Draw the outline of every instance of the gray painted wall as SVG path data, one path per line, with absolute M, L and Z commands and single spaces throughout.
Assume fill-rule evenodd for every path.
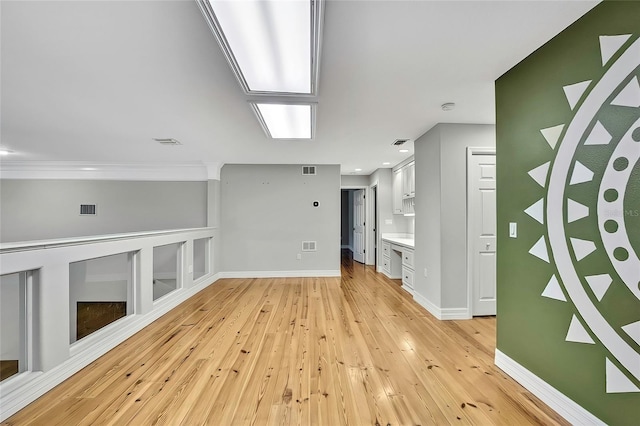
M 202 227 L 207 225 L 207 182 L 100 181 L 96 180 L 1 180 L 0 185 L 0 242 L 11 242 L 155 230 Z M 97 204 L 97 216 L 79 216 L 79 205 L 84 203 Z
M 340 169 L 338 165 L 318 165 L 316 176 L 301 176 L 301 165 L 226 165 L 221 169 L 221 187 L 222 271 L 340 271 Z M 302 241 L 317 241 L 317 252 L 301 252 Z M 319 207 L 312 206 L 314 201 L 319 201 Z M 298 252 L 302 257 L 301 261 L 296 259 Z
M 467 199 L 466 183 L 467 167 L 467 147 L 495 147 L 495 125 L 445 124 L 438 124 L 415 142 L 416 180 L 416 268 L 415 291 L 440 308 L 467 308 L 467 244 L 466 225 Z M 428 268 L 428 276 L 424 277 L 423 273 L 424 267 Z
M 364 187 L 368 186 L 369 177 L 365 175 L 342 175 L 340 177 L 341 181 L 340 185 L 344 187 Z

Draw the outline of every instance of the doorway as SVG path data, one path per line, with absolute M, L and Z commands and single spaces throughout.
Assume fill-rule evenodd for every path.
M 349 256 L 352 260 L 364 265 L 366 261 L 367 236 L 366 217 L 367 210 L 366 199 L 366 195 L 367 191 L 365 187 L 341 188 L 341 257 Z
M 495 150 L 491 148 L 469 148 L 467 160 L 467 217 L 468 303 L 471 316 L 477 316 L 496 315 L 496 209 L 496 159 Z

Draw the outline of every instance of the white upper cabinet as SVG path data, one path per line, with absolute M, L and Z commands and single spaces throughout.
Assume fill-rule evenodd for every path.
M 415 162 L 411 162 L 393 172 L 393 214 L 410 214 L 414 213 L 413 208 L 413 199 L 415 196 Z
M 393 185 L 392 189 L 393 201 L 393 214 L 403 214 L 403 178 L 402 169 L 399 169 L 393 172 Z

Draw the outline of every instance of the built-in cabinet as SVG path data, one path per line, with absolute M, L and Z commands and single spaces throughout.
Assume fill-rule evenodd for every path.
M 393 279 L 402 279 L 402 288 L 413 294 L 414 283 L 415 265 L 414 261 L 413 236 L 405 236 L 398 238 L 383 236 L 382 245 L 382 272 L 389 277 Z
M 402 286 L 408 291 L 413 294 L 414 290 L 414 275 L 415 271 L 414 262 L 414 251 L 405 247 L 399 247 L 402 251 L 401 250 L 402 262 Z
M 411 162 L 393 172 L 393 214 L 413 215 L 415 211 L 414 209 L 415 191 L 415 162 Z

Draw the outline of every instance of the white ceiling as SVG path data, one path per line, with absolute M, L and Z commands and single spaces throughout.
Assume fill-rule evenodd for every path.
M 260 163 L 341 164 L 343 175 L 361 167 L 367 175 L 387 161 L 394 165 L 413 153 L 403 154 L 390 145 L 395 138 L 417 138 L 439 122 L 472 123 L 494 123 L 494 80 L 593 7 L 598 1 L 330 1 L 326 3 L 315 140 L 301 142 L 268 140 L 262 130 L 194 0 L 175 1 L 1 1 L 1 146 L 15 152 L 2 161 L 71 161 L 89 165 L 104 163 Z M 184 145 L 176 147 L 160 146 L 152 138 L 178 138 Z M 441 103 L 456 102 L 456 110 L 443 113 Z

